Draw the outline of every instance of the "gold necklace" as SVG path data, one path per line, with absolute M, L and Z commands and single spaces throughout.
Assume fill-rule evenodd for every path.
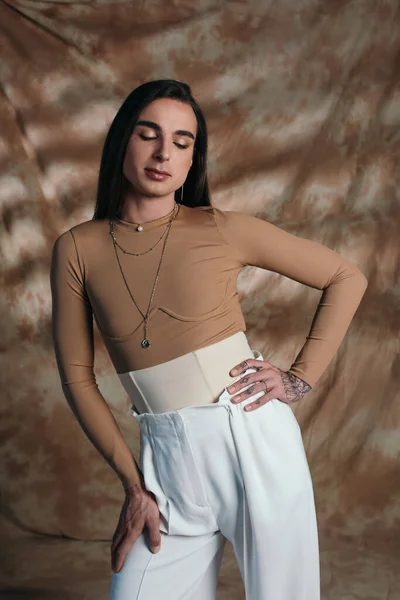
M 175 201 L 173 209 L 168 213 L 162 217 L 158 217 L 154 219 L 144 222 L 145 224 L 150 223 L 170 215 L 174 212 L 176 204 L 176 202 Z M 138 227 L 135 229 L 138 231 L 142 231 L 143 229 L 142 224 L 138 224 Z M 135 224 L 137 224 L 131 221 L 126 221 L 129 223 Z M 122 220 L 119 213 L 117 216 Z M 181 195 L 181 201 L 182 199 L 182 193 Z
M 172 215 L 165 231 L 154 246 L 142 253 L 132 253 L 123 249 L 116 241 L 113 229 L 114 224 L 112 219 L 109 220 L 110 228 L 110 235 L 112 236 L 114 249 L 121 273 L 128 291 L 134 303 L 142 316 L 144 323 L 144 338 L 141 343 L 142 348 L 147 348 L 150 346 L 150 342 L 147 337 L 147 327 L 148 319 L 158 279 L 161 266 L 165 252 L 166 244 L 173 221 L 179 209 L 179 205 L 174 201 L 174 209 L 171 211 Z M 119 258 L 117 250 L 117 246 L 122 249 L 124 253 L 139 256 L 145 254 L 154 248 L 161 240 L 164 235 L 166 235 L 161 256 L 155 279 L 149 305 L 145 316 L 143 315 L 132 294 L 127 283 Z M 139 229 L 140 226 L 136 229 L 141 232 L 143 228 Z M 156 218 L 152 221 L 158 220 Z
M 166 229 L 156 243 L 149 249 L 142 253 L 136 253 L 130 252 L 126 250 L 119 245 L 115 238 L 113 228 L 114 223 L 111 219 L 110 222 L 111 228 L 110 233 L 113 238 L 114 243 L 126 254 L 138 256 L 144 255 L 156 247 L 168 230 Z M 173 210 L 169 214 L 173 214 L 177 206 L 176 214 L 171 217 L 174 219 L 179 209 L 179 206 L 175 201 Z M 136 231 L 143 231 L 143 227 L 139 224 Z M 150 221 L 146 221 L 145 223 L 150 223 L 155 221 L 159 219 L 159 217 Z M 128 221 L 130 223 L 135 224 L 135 223 Z

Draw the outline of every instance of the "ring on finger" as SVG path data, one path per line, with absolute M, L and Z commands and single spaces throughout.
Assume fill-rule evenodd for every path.
M 233 403 L 237 403 L 242 401 L 246 399 L 246 396 L 250 397 L 254 394 L 259 392 L 254 392 L 256 385 L 255 383 L 252 387 L 249 386 L 244 392 L 243 391 L 241 396 L 240 392 L 232 401 Z M 264 395 L 268 392 L 266 381 L 262 379 L 260 383 L 264 383 L 265 389 Z
M 255 405 L 262 405 L 266 403 L 262 402 L 261 403 L 261 398 L 258 398 L 258 399 L 254 401 L 251 403 L 247 404 L 244 408 L 245 411 L 250 411 L 254 409 L 255 407 Z M 266 380 L 262 380 L 261 383 L 263 383 L 265 388 L 264 396 L 265 395 L 266 395 L 268 391 L 269 391 L 267 387 Z

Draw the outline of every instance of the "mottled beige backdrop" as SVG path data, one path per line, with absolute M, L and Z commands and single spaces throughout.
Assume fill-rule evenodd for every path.
M 49 270 L 51 247 L 59 233 L 92 217 L 100 156 L 105 134 L 118 107 L 133 88 L 150 79 L 173 78 L 188 82 L 204 111 L 209 127 L 209 181 L 214 204 L 222 209 L 249 212 L 296 234 L 319 241 L 352 260 L 367 275 L 369 286 L 339 352 L 313 390 L 293 409 L 300 423 L 314 483 L 320 532 L 322 600 L 400 600 L 400 513 L 399 298 L 400 7 L 398 0 L 260 0 L 231 2 L 150 0 L 146 2 L 8 0 L 0 3 L 1 63 L 0 131 L 1 269 L 1 530 L 3 550 L 0 599 L 107 600 L 111 575 L 109 548 L 123 501 L 121 482 L 79 428 L 62 394 L 51 340 Z M 320 293 L 281 276 L 249 266 L 239 276 L 238 285 L 250 343 L 279 368 L 288 368 L 305 340 Z M 129 410 L 129 403 L 96 329 L 96 373 L 99 386 L 110 405 L 136 458 L 139 451 L 137 426 Z M 219 587 L 219 600 L 243 600 L 244 592 L 231 546 L 227 544 Z

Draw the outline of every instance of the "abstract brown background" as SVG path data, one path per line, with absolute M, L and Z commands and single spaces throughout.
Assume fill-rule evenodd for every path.
M 300 423 L 314 483 L 320 534 L 322 600 L 395 600 L 400 598 L 399 348 L 400 298 L 399 266 L 400 34 L 400 6 L 398 0 L 287 0 L 219 2 L 215 1 L 79 2 L 12 0 L 0 3 L 1 60 L 0 135 L 1 268 L 1 524 L 2 548 L 0 598 L 107 600 L 111 575 L 109 547 L 123 501 L 121 482 L 81 431 L 62 394 L 51 342 L 49 269 L 52 244 L 60 233 L 93 215 L 97 173 L 104 136 L 120 103 L 133 88 L 149 79 L 174 78 L 187 82 L 204 111 L 209 128 L 209 181 L 214 205 L 226 210 L 238 210 L 259 216 L 295 234 L 317 240 L 352 260 L 366 275 L 370 284 L 338 353 L 313 390 L 293 409 Z M 304 342 L 321 292 L 260 269 L 248 267 L 239 275 L 238 285 L 250 343 L 279 368 L 288 368 Z M 96 374 L 99 387 L 109 403 L 136 458 L 139 451 L 137 423 L 131 417 L 128 400 L 96 330 Z M 243 600 L 244 591 L 231 547 L 227 543 L 219 586 L 219 600 Z

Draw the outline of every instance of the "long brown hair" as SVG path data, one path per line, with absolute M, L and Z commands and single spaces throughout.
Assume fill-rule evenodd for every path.
M 140 113 L 148 104 L 159 98 L 173 98 L 191 106 L 196 116 L 198 127 L 193 156 L 193 162 L 183 187 L 183 199 L 181 200 L 182 187 L 175 191 L 175 201 L 188 207 L 205 206 L 211 206 L 207 176 L 207 147 L 208 143 L 207 126 L 203 113 L 191 93 L 190 87 L 185 83 L 171 79 L 148 81 L 137 87 L 127 96 L 114 118 L 108 131 L 103 148 L 99 173 L 95 211 L 92 219 L 113 218 L 120 208 L 122 197 L 124 179 L 122 167 L 127 145 Z

